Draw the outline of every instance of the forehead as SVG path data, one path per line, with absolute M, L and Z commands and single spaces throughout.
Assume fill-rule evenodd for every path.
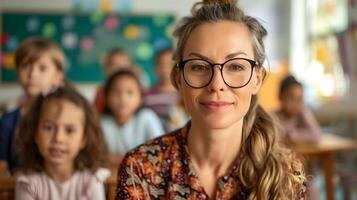
M 213 59 L 219 60 L 225 58 L 227 55 L 238 52 L 242 52 L 243 57 L 254 59 L 254 53 L 252 45 L 250 33 L 248 29 L 244 24 L 230 21 L 219 21 L 221 22 L 205 23 L 200 25 L 195 28 L 194 29 L 189 36 L 184 46 L 183 53 L 183 59 L 187 58 L 191 53 L 197 53 Z
M 48 117 L 56 119 L 64 118 L 67 119 L 72 119 L 72 117 L 76 118 L 80 117 L 82 120 L 84 117 L 83 109 L 71 102 L 67 100 L 63 99 L 51 99 L 43 104 L 43 106 L 41 110 L 41 116 L 44 117 Z M 76 120 L 74 121 L 79 121 L 77 120 Z
M 114 85 L 115 87 L 116 88 L 121 88 L 134 87 L 138 87 L 139 89 L 140 85 L 139 84 L 134 77 L 127 75 L 124 75 L 117 77 L 114 81 L 111 87 L 112 89 Z

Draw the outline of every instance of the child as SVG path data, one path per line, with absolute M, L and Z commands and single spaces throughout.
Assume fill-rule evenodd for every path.
M 104 56 L 102 64 L 104 73 L 105 73 L 106 77 L 110 77 L 113 73 L 119 70 L 131 70 L 139 76 L 142 82 L 145 86 L 149 86 L 149 80 L 145 73 L 142 72 L 139 68 L 135 66 L 127 52 L 119 48 L 113 48 Z M 94 103 L 96 108 L 99 113 L 103 113 L 105 101 L 103 88 L 99 87 L 96 94 Z
M 179 98 L 179 94 L 173 86 L 170 79 L 170 74 L 173 67 L 173 50 L 169 48 L 161 50 L 157 53 L 156 60 L 155 68 L 156 74 L 158 78 L 158 83 L 147 91 L 145 93 L 145 100 L 144 102 L 146 106 L 154 110 L 164 125 L 166 131 L 170 131 L 172 128 L 172 124 L 170 121 L 169 111 L 170 107 L 174 107 L 174 105 L 178 102 Z M 173 128 L 175 129 L 179 127 L 178 126 Z M 175 115 L 177 113 L 171 113 Z
M 65 56 L 61 49 L 52 42 L 46 39 L 36 37 L 27 39 L 20 45 L 15 54 L 15 61 L 18 80 L 24 92 L 24 98 L 17 109 L 9 113 L 5 113 L 0 121 L 0 160 L 5 160 L 8 164 L 11 174 L 16 165 L 15 144 L 15 131 L 20 119 L 26 112 L 29 101 L 38 95 L 46 92 L 52 88 L 64 84 L 65 80 L 64 81 Z
M 101 122 L 107 144 L 111 154 L 110 159 L 113 164 L 117 164 L 120 163 L 122 158 L 127 151 L 152 138 L 162 135 L 164 132 L 159 119 L 153 111 L 141 107 L 143 102 L 142 95 L 142 90 L 140 82 L 135 74 L 130 71 L 116 71 L 109 79 L 104 89 L 106 102 L 105 113 Z
M 297 81 L 293 76 L 288 76 L 284 79 L 283 79 L 280 86 L 279 97 L 281 103 L 281 107 L 276 113 L 280 121 L 287 140 L 292 143 L 298 144 L 311 143 L 318 143 L 320 138 L 320 129 L 318 124 L 312 113 L 308 108 L 304 106 L 303 99 L 303 89 L 302 84 Z
M 20 123 L 17 141 L 17 147 L 19 159 L 19 176 L 17 176 L 15 198 L 19 199 L 105 199 L 104 193 L 103 182 L 109 176 L 110 172 L 102 167 L 105 166 L 107 153 L 105 144 L 100 127 L 98 118 L 88 102 L 79 93 L 72 89 L 66 88 L 58 88 L 57 90 L 47 95 L 41 95 L 37 97 Z

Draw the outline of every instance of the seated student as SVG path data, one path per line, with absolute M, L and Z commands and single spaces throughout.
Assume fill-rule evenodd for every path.
M 45 93 L 55 87 L 64 84 L 65 80 L 64 76 L 65 60 L 64 52 L 54 43 L 46 39 L 37 37 L 35 38 L 30 38 L 23 41 L 16 51 L 15 56 L 15 60 L 17 76 L 25 96 L 25 98 L 19 106 L 18 108 L 13 111 L 4 114 L 0 121 L 0 160 L 6 160 L 11 174 L 16 165 L 15 146 L 15 133 L 20 119 L 27 111 L 29 102 L 35 97 L 42 93 Z
M 46 95 L 41 95 L 37 97 L 21 121 L 17 138 L 17 146 L 19 161 L 19 173 L 17 177 L 16 185 L 15 198 L 20 200 L 25 199 L 89 199 L 97 200 L 105 199 L 105 196 L 103 183 L 110 174 L 110 171 L 104 168 L 107 162 L 107 150 L 101 130 L 98 117 L 91 106 L 82 95 L 73 89 L 69 88 L 59 88 L 54 91 Z
M 279 98 L 281 103 L 281 108 L 275 112 L 280 121 L 287 140 L 292 143 L 298 144 L 311 143 L 318 143 L 320 139 L 320 128 L 318 124 L 311 111 L 304 105 L 303 100 L 303 87 L 301 83 L 296 80 L 293 76 L 288 76 L 281 81 L 279 94 Z
M 173 67 L 173 50 L 169 47 L 158 52 L 156 56 L 156 61 L 155 68 L 156 74 L 158 78 L 158 83 L 151 88 L 145 92 L 144 99 L 144 105 L 154 110 L 158 115 L 164 126 L 166 131 L 170 131 L 172 124 L 170 121 L 169 110 L 171 106 L 171 112 L 176 111 L 173 106 L 177 103 L 179 99 L 179 95 L 177 91 L 173 86 L 170 79 L 170 74 Z M 170 114 L 175 114 L 174 112 Z
M 149 79 L 146 73 L 138 68 L 140 67 L 135 66 L 128 53 L 123 50 L 119 48 L 113 48 L 104 56 L 102 64 L 103 69 L 105 74 L 107 78 L 115 72 L 119 70 L 128 69 L 132 70 L 139 77 L 141 82 L 144 86 L 148 86 L 150 83 L 149 84 Z M 99 113 L 103 113 L 104 109 L 105 101 L 103 88 L 104 87 L 100 86 L 97 91 L 95 98 L 94 104 L 96 108 Z
M 148 140 L 161 135 L 164 133 L 161 122 L 155 113 L 151 110 L 146 108 L 142 108 L 143 101 L 142 96 L 142 90 L 140 82 L 136 75 L 132 72 L 127 70 L 114 72 L 110 77 L 104 88 L 106 103 L 104 114 L 102 118 L 101 123 L 104 133 L 105 139 L 109 148 L 111 156 L 110 157 L 112 164 L 119 164 L 121 161 L 123 156 L 131 149 Z

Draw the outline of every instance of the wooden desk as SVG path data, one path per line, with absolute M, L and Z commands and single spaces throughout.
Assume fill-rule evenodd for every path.
M 333 182 L 334 168 L 334 160 L 336 152 L 344 151 L 357 150 L 357 140 L 350 139 L 341 137 L 336 135 L 324 133 L 321 137 L 321 140 L 319 144 L 303 145 L 298 145 L 291 148 L 296 152 L 302 154 L 307 160 L 311 159 L 315 159 L 322 160 L 324 169 L 324 173 L 326 185 L 327 200 L 334 200 L 334 186 Z

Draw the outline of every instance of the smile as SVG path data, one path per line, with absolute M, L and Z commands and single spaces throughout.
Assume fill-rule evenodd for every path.
M 200 104 L 204 106 L 205 108 L 210 110 L 213 111 L 222 111 L 226 109 L 230 106 L 234 104 L 230 102 L 218 101 L 209 101 L 207 102 L 201 102 Z

